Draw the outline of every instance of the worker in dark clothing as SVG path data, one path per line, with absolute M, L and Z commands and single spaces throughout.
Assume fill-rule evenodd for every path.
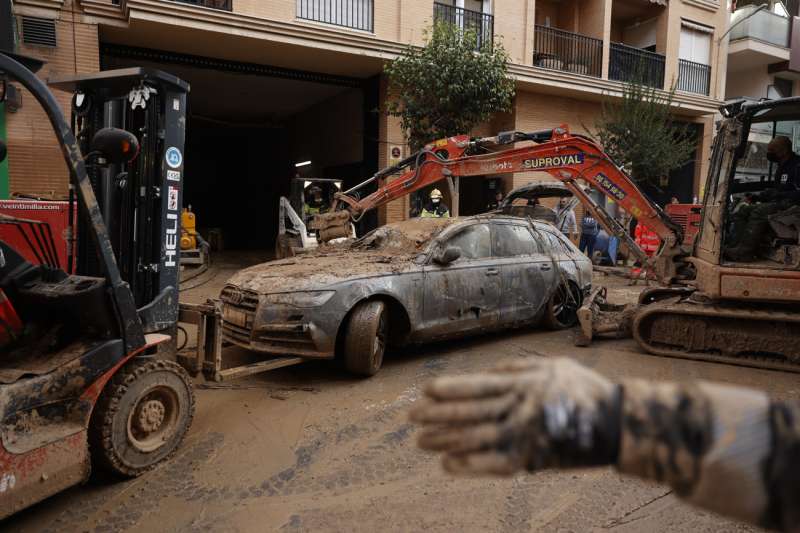
M 629 379 L 615 384 L 599 374 L 568 359 L 537 357 L 515 362 L 486 373 L 468 376 L 438 378 L 425 388 L 426 397 L 412 410 L 411 419 L 423 425 L 418 441 L 420 448 L 443 453 L 443 467 L 451 473 L 509 475 L 525 470 L 613 465 L 621 472 L 672 486 L 676 494 L 691 504 L 753 524 L 783 531 L 800 531 L 800 401 L 771 400 L 765 393 L 745 388 L 707 382 L 673 383 Z
M 724 252 L 727 258 L 734 261 L 747 261 L 755 259 L 757 250 L 767 232 L 769 225 L 768 219 L 769 215 L 785 210 L 798 203 L 800 199 L 800 157 L 793 152 L 790 138 L 783 136 L 778 136 L 771 140 L 767 147 L 767 160 L 778 164 L 774 175 L 775 187 L 767 190 L 760 194 L 761 203 L 744 206 L 737 211 L 734 218 L 734 225 L 742 230 L 738 234 L 738 242 Z
M 425 218 L 450 218 L 450 213 L 448 207 L 442 202 L 443 194 L 437 189 L 433 189 L 430 194 L 430 200 L 422 210 L 420 217 Z
M 488 203 L 486 210 L 488 212 L 498 210 L 503 199 L 503 192 L 499 189 L 495 192 L 495 196 L 492 201 Z

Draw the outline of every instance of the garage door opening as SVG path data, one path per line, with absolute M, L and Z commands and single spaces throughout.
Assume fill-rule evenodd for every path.
M 278 229 L 279 198 L 290 194 L 292 179 L 334 178 L 343 180 L 345 188 L 355 185 L 377 170 L 377 114 L 367 111 L 376 108 L 378 93 L 377 81 L 326 76 L 196 57 L 106 45 L 103 49 L 103 70 L 137 66 L 162 70 L 187 81 L 191 86 L 188 103 L 185 157 L 184 208 L 192 207 L 200 234 L 207 238 L 210 232 L 220 236 L 225 250 L 274 250 Z M 366 231 L 375 222 L 367 219 L 359 230 Z

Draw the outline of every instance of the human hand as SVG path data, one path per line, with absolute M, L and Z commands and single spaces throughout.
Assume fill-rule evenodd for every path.
M 523 469 L 534 470 L 551 467 L 575 467 L 615 463 L 619 446 L 620 426 L 620 389 L 601 375 L 566 358 L 550 359 L 536 358 L 507 364 L 488 372 L 458 377 L 444 377 L 434 380 L 425 389 L 426 398 L 413 408 L 410 419 L 424 426 L 417 442 L 422 449 L 444 453 L 443 465 L 446 470 L 455 473 L 476 473 L 508 475 Z

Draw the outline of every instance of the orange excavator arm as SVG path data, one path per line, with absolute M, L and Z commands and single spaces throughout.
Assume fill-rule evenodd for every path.
M 530 133 L 508 132 L 492 137 L 471 139 L 467 136 L 458 136 L 436 141 L 427 145 L 420 151 L 396 165 L 385 169 L 361 184 L 336 196 L 335 210 L 344 208 L 340 214 L 334 212 L 327 225 L 321 220 L 316 224 L 324 241 L 323 231 L 332 229 L 336 217 L 348 222 L 351 217 L 356 221 L 366 212 L 437 182 L 455 177 L 477 176 L 535 171 L 545 172 L 564 183 L 610 234 L 617 236 L 627 243 L 642 262 L 651 264 L 660 278 L 667 280 L 676 277 L 676 267 L 665 263 L 673 263 L 676 256 L 685 256 L 687 252 L 679 248 L 682 241 L 682 228 L 668 217 L 661 208 L 646 197 L 625 172 L 610 159 L 596 143 L 584 136 L 570 134 L 567 126 L 563 125 L 555 129 Z M 611 198 L 646 227 L 657 234 L 664 244 L 660 255 L 667 261 L 659 267 L 656 259 L 651 260 L 635 245 L 625 229 L 594 202 L 577 181 L 582 179 Z M 353 193 L 374 180 L 378 182 L 378 190 L 362 199 L 358 199 Z M 502 145 L 525 142 L 523 146 L 501 151 L 489 151 Z M 394 179 L 384 184 L 387 177 L 403 172 Z M 337 233 L 328 231 L 329 236 Z

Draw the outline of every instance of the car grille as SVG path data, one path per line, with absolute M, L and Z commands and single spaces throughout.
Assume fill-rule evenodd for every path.
M 223 335 L 227 337 L 232 341 L 245 344 L 249 344 L 256 310 L 258 303 L 258 296 L 255 292 L 240 289 L 232 286 L 228 286 L 223 289 L 221 293 L 221 298 L 223 305 L 223 316 L 222 323 Z M 244 318 L 244 323 L 235 323 L 229 320 L 233 312 Z

